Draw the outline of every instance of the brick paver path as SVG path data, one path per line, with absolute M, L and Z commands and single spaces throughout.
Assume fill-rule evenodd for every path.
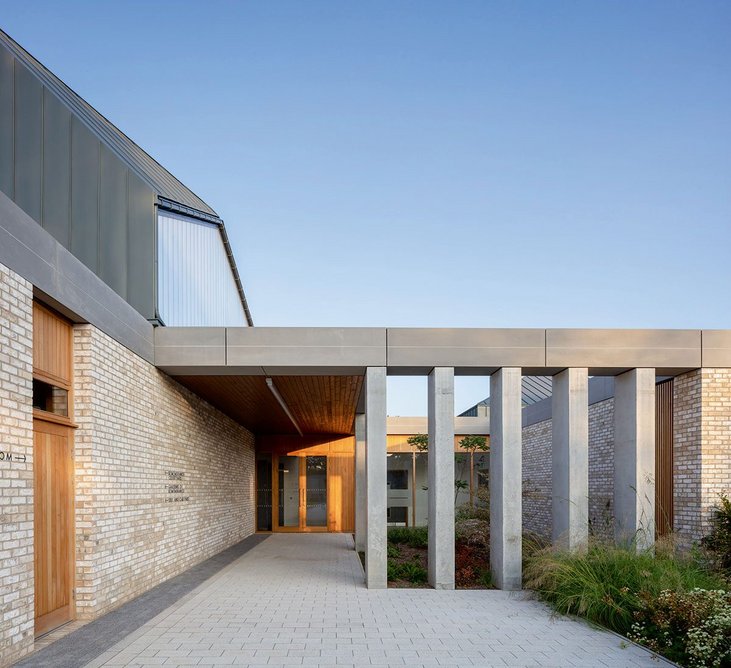
M 521 595 L 494 591 L 463 591 L 403 590 L 369 591 L 364 588 L 362 570 L 348 534 L 275 534 L 95 660 L 89 667 L 108 666 L 293 666 L 506 666 L 607 667 L 668 665 L 638 647 L 624 643 L 618 637 L 573 620 L 553 617 L 544 606 Z

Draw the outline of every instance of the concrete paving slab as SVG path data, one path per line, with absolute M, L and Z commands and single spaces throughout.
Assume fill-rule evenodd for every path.
M 524 594 L 500 591 L 372 590 L 365 589 L 362 568 L 353 548 L 352 536 L 344 534 L 274 534 L 126 638 L 109 647 L 86 668 L 109 666 L 197 665 L 274 666 L 278 665 L 331 666 L 523 666 L 672 666 L 643 649 L 577 620 L 552 615 L 547 607 Z

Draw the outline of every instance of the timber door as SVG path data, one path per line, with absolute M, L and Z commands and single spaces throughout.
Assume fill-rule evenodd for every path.
M 36 419 L 34 424 L 34 529 L 35 575 L 35 634 L 40 635 L 72 619 L 74 614 L 73 589 L 74 538 L 73 499 L 73 469 L 71 431 L 69 427 Z
M 72 327 L 69 322 L 41 304 L 33 303 L 33 387 L 34 443 L 33 467 L 34 473 L 34 562 L 35 584 L 35 633 L 39 635 L 75 618 L 73 594 L 75 565 L 73 462 L 73 354 Z

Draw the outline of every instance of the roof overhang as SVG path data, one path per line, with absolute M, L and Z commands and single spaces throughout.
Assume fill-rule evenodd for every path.
M 155 332 L 155 361 L 157 366 L 172 375 L 210 374 L 223 375 L 362 375 L 368 366 L 385 366 L 391 375 L 426 375 L 436 366 L 454 367 L 456 375 L 488 375 L 503 367 L 522 367 L 524 375 L 551 375 L 569 367 L 586 367 L 593 376 L 613 376 L 632 368 L 655 368 L 658 375 L 671 376 L 702 367 L 731 367 L 731 330 L 668 329 L 504 329 L 341 328 L 158 328 Z

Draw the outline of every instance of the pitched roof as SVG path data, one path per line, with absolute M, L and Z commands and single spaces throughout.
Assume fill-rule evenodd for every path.
M 537 403 L 552 396 L 552 380 L 551 376 L 523 376 L 521 380 L 521 388 L 522 406 L 528 406 Z M 473 416 L 478 414 L 477 406 L 490 406 L 490 399 L 489 397 L 463 412 L 459 416 Z
M 118 128 L 83 99 L 4 32 L 0 29 L 0 42 L 21 62 L 51 91 L 105 144 L 163 199 L 172 201 L 204 214 L 218 218 L 217 213 L 207 204 L 142 149 Z

